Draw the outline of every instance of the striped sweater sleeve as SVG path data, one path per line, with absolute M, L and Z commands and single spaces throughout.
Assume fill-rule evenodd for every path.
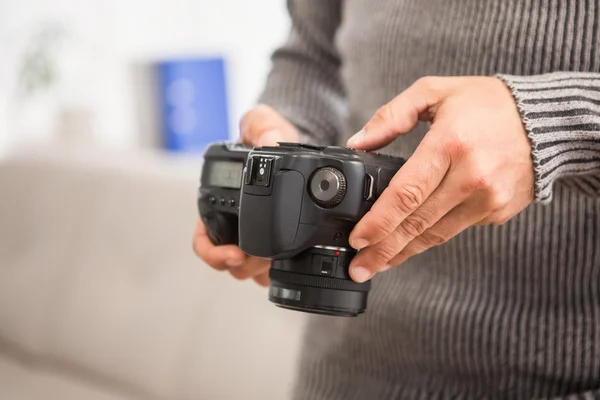
M 510 88 L 517 103 L 532 146 L 532 154 L 535 170 L 535 199 L 539 202 L 551 201 L 553 184 L 558 181 L 575 189 L 600 198 L 600 73 L 558 72 L 536 76 L 522 76 L 498 75 Z
M 344 91 L 339 74 L 340 58 L 335 47 L 334 38 L 341 20 L 341 0 L 289 0 L 287 4 L 292 23 L 291 30 L 286 42 L 273 53 L 272 60 L 272 68 L 269 74 L 264 91 L 258 101 L 271 106 L 295 125 L 300 132 L 304 142 L 324 144 L 335 144 L 347 117 L 347 110 Z

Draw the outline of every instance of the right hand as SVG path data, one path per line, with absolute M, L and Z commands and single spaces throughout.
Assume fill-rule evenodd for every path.
M 230 245 L 214 246 L 210 240 L 201 219 L 198 219 L 193 241 L 193 247 L 196 254 L 214 269 L 221 271 L 227 271 L 234 277 L 241 280 L 251 278 L 262 286 L 269 286 L 269 278 L 268 274 L 271 264 L 270 260 L 249 256 L 243 253 L 237 245 Z M 265 105 L 258 105 L 245 114 L 240 123 L 241 142 L 251 147 L 260 146 L 275 145 L 279 142 L 299 142 L 299 135 L 294 126 L 271 108 Z

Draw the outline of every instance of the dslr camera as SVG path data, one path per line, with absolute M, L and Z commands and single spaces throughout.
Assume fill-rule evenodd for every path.
M 297 143 L 280 143 L 276 146 L 249 148 L 237 143 L 215 143 L 206 150 L 198 197 L 199 212 L 211 240 L 215 245 L 236 244 L 248 255 L 271 259 L 269 300 L 283 308 L 336 316 L 355 316 L 365 311 L 371 282 L 355 283 L 349 276 L 348 265 L 356 253 L 349 244 L 348 237 L 355 224 L 365 215 L 399 169 L 405 163 L 403 159 L 381 154 L 333 146 L 323 147 Z

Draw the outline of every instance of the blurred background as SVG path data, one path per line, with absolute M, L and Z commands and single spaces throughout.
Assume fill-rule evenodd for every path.
M 288 399 L 305 318 L 300 314 L 278 309 L 267 301 L 266 290 L 209 269 L 191 253 L 191 237 L 197 216 L 195 201 L 203 149 L 208 142 L 238 138 L 238 119 L 256 100 L 267 76 L 271 51 L 284 40 L 289 26 L 284 1 L 206 0 L 0 0 L 0 332 L 0 399 Z
M 200 63 L 215 59 L 223 62 L 225 93 L 219 93 L 220 87 L 195 87 L 197 98 L 226 95 L 228 116 L 227 126 L 233 136 L 240 115 L 256 100 L 268 72 L 270 52 L 283 40 L 288 28 L 284 0 L 264 0 L 260 4 L 239 0 L 209 1 L 205 0 L 141 1 L 62 0 L 50 2 L 38 0 L 2 0 L 0 7 L 0 43 L 3 53 L 0 69 L 0 149 L 5 150 L 22 141 L 43 141 L 64 138 L 70 134 L 78 135 L 77 140 L 119 148 L 135 149 L 155 142 L 157 134 L 154 115 L 148 115 L 149 108 L 167 97 L 168 83 L 151 74 L 162 65 L 170 62 L 173 69 L 186 60 Z M 220 80 L 218 67 L 213 71 L 208 70 L 193 83 L 209 85 L 212 80 Z

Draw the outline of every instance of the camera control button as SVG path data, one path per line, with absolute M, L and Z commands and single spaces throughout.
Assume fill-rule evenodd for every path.
M 329 208 L 338 205 L 343 199 L 346 193 L 346 179 L 343 173 L 336 168 L 328 167 L 323 167 L 315 171 L 311 177 L 309 183 L 309 191 L 315 203 L 322 207 Z
M 325 257 L 322 259 L 321 266 L 321 275 L 331 276 L 333 273 L 335 261 L 332 257 Z
M 336 267 L 337 261 L 336 257 L 329 256 L 317 254 L 312 256 L 311 269 L 313 274 L 318 274 L 324 276 L 333 276 Z
M 229 205 L 230 207 L 234 207 L 236 204 L 236 203 L 235 199 L 231 198 L 229 201 Z
M 364 194 L 364 199 L 368 201 L 372 201 L 373 200 L 375 195 L 374 190 L 375 182 L 373 178 L 369 173 L 365 174 L 365 180 L 364 191 L 363 196 Z
M 221 205 L 225 205 L 226 201 L 224 197 L 221 197 L 220 199 L 220 203 Z
M 215 203 L 216 205 L 216 201 L 217 201 L 215 197 L 214 196 L 210 196 L 212 197 L 209 197 L 209 203 L 214 205 Z

